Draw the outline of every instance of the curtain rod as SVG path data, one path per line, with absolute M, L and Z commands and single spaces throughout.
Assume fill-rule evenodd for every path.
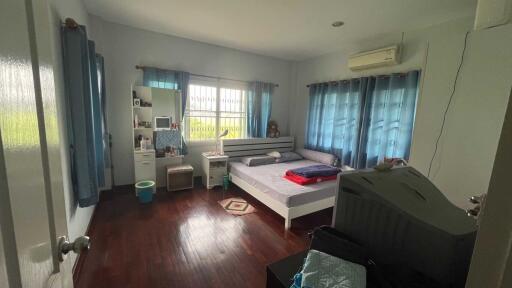
M 190 75 L 198 77 L 202 77 L 215 79 L 219 79 L 231 81 L 241 82 L 246 83 L 251 81 L 247 81 L 241 80 L 228 78 L 211 76 L 207 75 L 198 74 L 190 73 Z M 161 69 L 161 68 L 146 66 L 140 65 L 136 65 L 135 68 L 139 70 L 143 70 L 145 68 L 154 68 Z M 279 84 L 271 83 L 269 83 L 277 87 L 279 87 Z M 167 69 L 162 69 L 165 70 Z
M 308 88 L 312 85 L 325 84 L 330 84 L 328 83 L 336 84 L 340 82 L 347 82 L 351 80 L 363 78 L 361 77 L 357 78 L 354 78 L 338 80 L 321 82 L 316 83 L 312 83 L 305 86 Z M 395 75 L 404 76 L 408 73 L 412 71 L 416 71 L 417 70 L 411 70 L 411 71 L 405 72 L 401 72 L 393 73 L 385 75 L 377 75 L 363 76 L 366 77 L 387 77 L 391 75 Z

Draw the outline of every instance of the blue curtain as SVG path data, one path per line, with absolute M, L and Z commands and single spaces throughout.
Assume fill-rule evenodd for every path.
M 339 157 L 339 164 L 347 165 L 357 168 L 373 167 L 387 158 L 402 158 L 408 160 L 412 136 L 420 71 L 412 71 L 405 74 L 398 74 L 369 77 L 326 83 L 314 84 L 310 85 L 310 97 L 308 119 L 306 130 L 305 148 L 330 153 Z
M 102 118 L 103 112 L 101 100 L 100 88 L 99 86 L 97 62 L 94 42 L 89 40 L 88 43 L 89 56 L 88 58 L 90 67 L 89 68 L 90 78 L 89 76 L 90 86 L 92 107 L 93 137 L 95 156 L 96 171 L 99 187 L 105 186 L 105 178 L 104 169 L 105 165 L 104 156 L 104 144 L 103 123 Z
M 190 75 L 190 73 L 182 71 L 178 71 L 161 69 L 149 67 L 145 67 L 143 70 L 143 84 L 144 86 L 160 88 L 175 89 L 181 90 L 182 104 L 182 113 L 181 117 L 183 121 L 186 105 L 188 97 L 188 90 Z M 182 135 L 182 144 L 181 151 L 183 155 L 189 154 L 185 140 Z
M 104 168 L 110 167 L 111 163 L 109 147 L 110 143 L 107 123 L 106 112 L 106 94 L 104 62 L 104 58 L 101 54 L 96 54 L 96 59 L 97 75 L 101 108 L 102 139 L 103 145 Z
M 367 82 L 367 78 L 363 78 L 326 83 L 316 84 L 310 85 L 310 96 L 308 120 L 306 130 L 306 140 L 305 147 L 309 149 L 330 153 L 336 155 L 339 159 L 339 164 L 355 166 L 357 157 L 363 97 L 365 94 Z
M 98 184 L 103 179 L 99 178 L 103 175 L 103 163 L 99 163 L 102 158 L 97 152 L 102 142 L 97 139 L 102 136 L 98 132 L 99 123 L 95 113 L 101 113 L 101 109 L 98 96 L 98 90 L 96 74 L 95 58 L 91 59 L 94 54 L 94 44 L 88 41 L 85 26 L 70 28 L 63 26 L 61 30 L 65 87 L 65 101 L 71 168 L 71 175 L 74 194 L 79 206 L 86 207 L 98 203 Z
M 412 71 L 405 74 L 398 74 L 370 77 L 369 81 L 361 134 L 361 149 L 358 162 L 358 167 L 372 167 L 383 161 L 386 158 L 399 158 L 408 159 L 409 157 L 415 113 L 416 103 L 420 73 L 419 71 Z
M 247 99 L 247 136 L 255 138 L 263 138 L 267 137 L 267 129 L 271 114 L 271 106 L 274 84 L 270 83 L 256 82 L 251 82 L 249 85 Z

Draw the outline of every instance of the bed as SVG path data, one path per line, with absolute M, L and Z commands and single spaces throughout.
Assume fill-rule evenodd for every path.
M 316 165 L 321 163 L 309 160 L 303 160 L 250 167 L 238 161 L 243 157 L 264 154 L 273 151 L 286 152 L 294 150 L 294 137 L 281 137 L 276 138 L 232 139 L 226 139 L 222 141 L 222 150 L 224 154 L 230 156 L 229 171 L 229 178 L 233 183 L 280 215 L 285 218 L 285 229 L 290 229 L 292 219 L 334 206 L 335 201 L 336 181 L 326 181 L 310 185 L 302 186 L 283 178 L 286 170 L 302 167 Z

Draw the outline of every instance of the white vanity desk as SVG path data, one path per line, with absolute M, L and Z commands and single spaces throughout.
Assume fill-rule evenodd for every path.
M 157 88 L 141 86 L 133 86 L 132 88 L 140 102 L 150 103 L 151 106 L 134 105 L 132 99 L 132 115 L 134 158 L 134 170 L 135 182 L 146 180 L 151 180 L 156 182 L 156 187 L 165 187 L 167 180 L 167 166 L 181 165 L 183 162 L 183 155 L 163 157 L 156 157 L 156 151 L 152 149 L 141 150 L 137 138 L 140 134 L 142 137 L 152 139 L 151 147 L 154 148 L 155 140 L 153 137 L 154 127 L 156 126 L 155 117 L 171 117 L 172 122 L 177 122 L 181 124 L 181 92 L 178 90 Z M 140 125 L 150 123 L 149 125 Z

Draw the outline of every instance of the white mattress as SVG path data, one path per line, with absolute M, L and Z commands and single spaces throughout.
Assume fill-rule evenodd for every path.
M 287 170 L 303 167 L 322 164 L 309 160 L 296 161 L 249 167 L 240 162 L 230 162 L 230 173 L 242 179 L 252 186 L 256 188 L 260 191 L 266 193 L 273 198 L 289 207 L 298 206 L 334 196 L 336 188 L 336 180 L 327 181 L 303 186 L 295 183 L 283 178 Z

